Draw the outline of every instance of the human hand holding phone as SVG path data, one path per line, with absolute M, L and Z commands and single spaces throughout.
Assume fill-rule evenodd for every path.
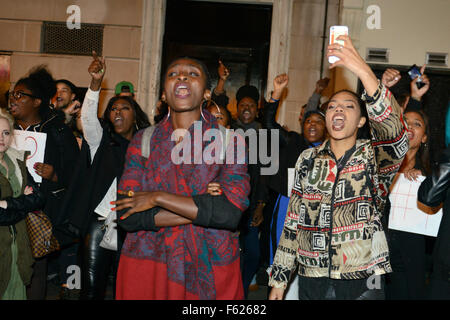
M 416 65 L 412 66 L 408 72 L 412 80 L 410 84 L 411 93 L 411 97 L 415 99 L 416 100 L 420 101 L 422 97 L 429 89 L 430 85 L 430 81 L 426 74 L 424 74 L 425 68 L 426 68 L 426 64 L 419 69 Z
M 342 35 L 348 36 L 348 27 L 346 26 L 331 26 L 330 29 L 329 44 L 331 45 L 336 43 L 343 47 L 345 46 L 345 42 L 337 38 Z M 329 56 L 328 59 L 329 63 L 332 64 L 340 60 L 338 57 L 334 56 Z

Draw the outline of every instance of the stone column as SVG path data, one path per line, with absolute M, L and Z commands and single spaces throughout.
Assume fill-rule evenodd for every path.
M 273 79 L 279 74 L 284 73 L 288 73 L 289 68 L 290 50 L 290 36 L 291 32 L 293 0 L 273 0 L 272 17 L 272 21 L 268 72 L 267 85 L 266 100 L 270 99 L 270 95 L 273 90 Z M 284 102 L 280 107 L 279 122 L 284 123 L 285 117 L 285 113 Z
M 137 101 L 148 115 L 152 124 L 154 115 L 156 103 L 159 99 L 161 63 L 161 59 L 163 46 L 163 40 L 165 24 L 166 4 L 166 0 L 143 0 L 142 26 L 141 37 L 141 47 L 139 71 L 138 90 Z

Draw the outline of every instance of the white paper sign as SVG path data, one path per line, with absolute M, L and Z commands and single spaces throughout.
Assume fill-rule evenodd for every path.
M 26 164 L 29 172 L 32 176 L 35 181 L 39 183 L 42 182 L 42 177 L 36 174 L 33 167 L 36 162 L 44 162 L 44 158 L 46 141 L 47 134 L 45 133 L 36 132 L 20 130 L 14 130 L 14 139 L 11 145 L 15 149 L 23 151 L 30 151 L 30 154 L 27 159 Z
M 442 216 L 442 209 L 433 214 L 433 210 L 417 201 L 417 193 L 421 183 L 426 178 L 423 176 L 419 176 L 417 181 L 410 181 L 405 178 L 403 174 L 398 174 L 391 187 L 390 199 L 391 205 L 391 209 L 389 219 L 389 229 L 391 229 L 420 234 L 436 237 L 438 232 L 440 223 Z

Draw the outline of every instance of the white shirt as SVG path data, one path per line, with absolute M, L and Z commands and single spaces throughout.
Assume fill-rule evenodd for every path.
M 92 162 L 101 142 L 103 133 L 103 129 L 98 119 L 98 104 L 100 91 L 93 91 L 88 87 L 81 111 L 81 121 L 84 137 L 90 148 L 91 162 Z M 94 211 L 100 216 L 99 219 L 105 219 L 111 211 L 112 206 L 109 202 L 117 200 L 117 178 L 115 178 L 101 202 L 98 205 Z

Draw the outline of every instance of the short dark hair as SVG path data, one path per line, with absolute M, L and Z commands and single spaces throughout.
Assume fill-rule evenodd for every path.
M 187 56 L 179 56 L 171 61 L 167 66 L 165 71 L 163 75 L 163 84 L 164 84 L 167 74 L 168 69 L 173 65 L 176 61 L 184 59 L 191 60 L 198 64 L 201 68 L 206 77 L 206 81 L 205 86 L 206 84 L 206 89 L 211 89 L 211 79 L 210 74 L 207 67 L 205 63 L 198 59 Z

